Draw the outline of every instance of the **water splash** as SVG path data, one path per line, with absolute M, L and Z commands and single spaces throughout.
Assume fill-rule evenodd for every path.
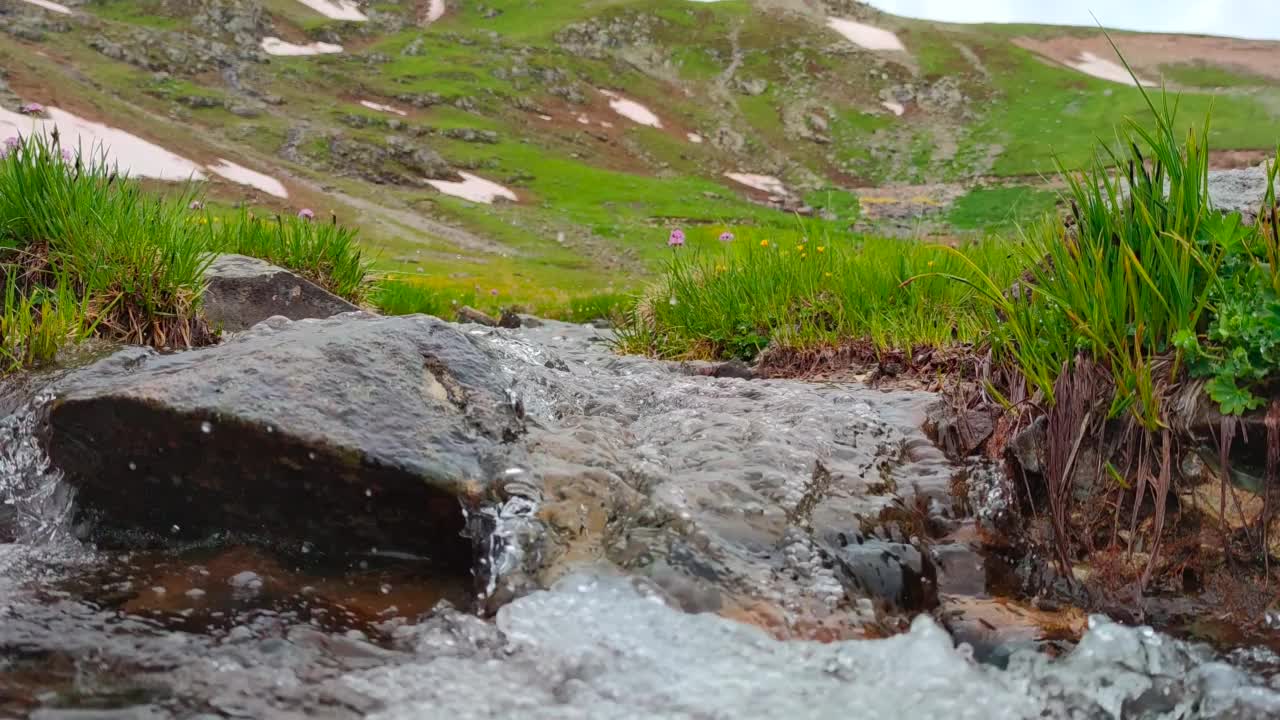
M 49 405 L 54 394 L 43 392 L 35 394 L 10 414 L 0 418 L 0 528 L 0 535 L 9 526 L 9 533 L 19 540 L 33 544 L 49 543 L 66 534 L 69 527 L 74 493 L 63 480 L 61 472 L 54 468 L 38 441 L 37 434 L 47 418 Z M 5 514 L 11 515 L 6 522 Z

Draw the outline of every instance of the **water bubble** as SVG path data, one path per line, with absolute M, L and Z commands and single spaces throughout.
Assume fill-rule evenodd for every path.
M 311 552 L 313 548 L 312 543 L 304 541 L 301 546 L 301 551 L 303 554 L 307 554 Z
M 206 593 L 203 589 L 197 588 L 192 588 L 185 593 L 186 596 L 193 599 L 199 599 L 204 597 Z
M 180 532 L 180 526 L 176 524 L 175 524 L 171 526 L 171 533 L 175 534 L 179 532 Z
M 135 462 L 130 461 L 128 464 L 128 467 L 130 471 L 135 471 L 137 470 L 137 466 Z
M 380 590 L 381 594 L 386 595 L 390 594 L 392 587 L 390 584 L 384 583 L 380 585 Z
M 309 452 L 308 455 L 308 459 L 313 461 L 317 459 L 317 455 L 313 452 Z
M 210 434 L 213 430 L 213 426 L 211 422 L 207 421 L 202 421 L 200 428 L 202 433 L 206 434 Z
M 371 489 L 366 489 L 365 493 L 366 497 L 372 497 L 372 493 L 373 494 Z

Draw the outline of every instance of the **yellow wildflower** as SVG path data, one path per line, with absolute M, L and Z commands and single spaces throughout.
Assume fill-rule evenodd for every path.
M 769 243 L 768 239 L 765 239 L 761 240 L 760 245 L 762 247 L 768 247 Z
M 818 246 L 816 249 L 818 253 L 822 253 L 826 250 L 824 246 Z
M 931 260 L 927 262 L 927 266 L 929 267 L 933 267 L 935 263 L 933 263 L 935 262 Z
M 824 272 L 824 277 L 832 277 L 832 273 L 830 272 Z

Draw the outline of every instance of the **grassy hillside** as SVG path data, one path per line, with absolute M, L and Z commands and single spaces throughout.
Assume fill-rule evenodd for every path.
M 1072 69 L 1075 47 L 1096 49 L 1097 33 L 1035 26 L 951 26 L 886 16 L 853 2 L 781 0 L 447 0 L 444 17 L 426 22 L 427 1 L 386 0 L 360 5 L 369 22 L 332 21 L 296 0 L 89 0 L 61 15 L 15 0 L 0 5 L 0 105 L 9 110 L 33 101 L 124 129 L 203 164 L 225 159 L 277 178 L 290 190 L 286 200 L 216 178 L 206 184 L 214 205 L 248 204 L 275 210 L 308 207 L 357 227 L 381 269 L 454 296 L 512 297 L 536 310 L 557 311 L 638 288 L 663 259 L 669 228 L 740 226 L 765 235 L 794 229 L 799 209 L 834 243 L 851 241 L 850 229 L 973 234 L 1019 221 L 1052 205 L 1053 195 L 1027 186 L 1052 169 L 1054 153 L 1069 166 L 1081 166 L 1122 115 L 1145 115 L 1136 89 Z M 1220 150 L 1274 148 L 1280 101 L 1280 44 L 1214 40 L 1171 60 L 1135 33 L 1117 37 L 1141 75 L 1182 91 L 1181 122 L 1199 121 L 1213 104 L 1212 144 Z M 424 179 L 457 180 L 459 170 L 502 184 L 519 198 L 487 205 L 441 194 Z M 866 50 L 826 26 L 831 17 L 852 19 L 896 33 L 905 51 Z M 342 53 L 299 57 L 270 56 L 258 44 L 266 37 L 341 45 Z M 728 172 L 774 176 L 789 190 L 781 199 L 726 178 Z M 655 114 L 663 127 L 645 127 L 609 107 L 618 98 L 637 102 Z M 903 185 L 906 204 L 858 201 L 880 194 L 867 188 Z M 404 115 L 363 106 L 362 101 L 395 107 Z

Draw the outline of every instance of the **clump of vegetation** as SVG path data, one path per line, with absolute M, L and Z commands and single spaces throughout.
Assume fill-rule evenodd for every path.
M 907 240 L 832 234 L 827 224 L 798 224 L 791 232 L 742 227 L 716 235 L 712 230 L 694 232 L 674 245 L 662 281 L 646 295 L 619 331 L 622 350 L 670 358 L 737 358 L 751 360 L 769 344 L 801 350 L 865 339 L 879 349 L 906 349 L 980 340 L 986 330 L 987 310 L 969 287 L 938 277 L 907 281 L 927 273 L 959 272 L 969 263 L 989 269 L 993 276 L 1012 282 L 1019 271 L 1006 244 L 996 240 L 967 243 L 949 255 Z
M 362 300 L 367 291 L 370 265 L 356 244 L 356 232 L 338 224 L 335 217 L 326 222 L 307 217 L 306 211 L 298 217 L 273 216 L 261 218 L 245 208 L 235 214 L 209 226 L 213 235 L 211 245 L 220 252 L 248 255 L 291 269 L 335 294 L 354 302 Z
M 987 389 L 1009 409 L 998 437 L 1007 438 L 1044 416 L 1043 469 L 1035 473 L 1049 512 L 1060 569 L 1067 574 L 1078 552 L 1115 551 L 1123 537 L 1129 554 L 1141 546 L 1148 556 L 1134 580 L 1141 588 L 1157 575 L 1161 543 L 1167 540 L 1166 515 L 1174 508 L 1182 521 L 1188 509 L 1225 519 L 1234 416 L 1264 406 L 1263 389 L 1274 382 L 1280 367 L 1280 254 L 1274 187 L 1280 154 L 1268 174 L 1268 188 L 1257 224 L 1245 224 L 1240 215 L 1215 210 L 1208 194 L 1208 124 L 1182 131 L 1177 123 L 1177 102 L 1164 93 L 1158 102 L 1140 88 L 1154 121 L 1152 128 L 1131 120 L 1118 129 L 1115 146 L 1102 146 L 1090 167 L 1075 174 L 1060 166 L 1071 211 L 1066 223 L 1052 217 L 1034 225 L 1013 248 L 1026 272 L 1015 287 L 951 248 L 941 250 L 961 261 L 967 270 L 952 277 L 974 290 L 994 311 L 989 317 L 990 342 L 996 363 L 1013 371 L 992 377 Z M 1222 490 L 1217 509 L 1187 508 L 1174 501 L 1173 488 L 1183 478 L 1177 447 L 1205 442 L 1188 431 L 1196 407 L 1202 389 L 1225 418 L 1215 426 Z M 1270 480 L 1261 487 L 1263 507 L 1256 558 L 1267 558 Z M 1280 434 L 1268 419 L 1265 442 L 1268 472 L 1273 478 L 1280 451 Z M 1230 554 L 1229 532 L 1221 525 L 1225 549 Z
M 469 302 L 464 294 L 456 291 L 444 290 L 406 279 L 389 277 L 376 284 L 371 292 L 370 298 L 379 311 L 387 315 L 425 314 L 451 320 L 455 317 L 458 307 Z
M 225 223 L 198 210 L 202 207 L 189 190 L 166 198 L 147 194 L 138 182 L 119 175 L 101 152 L 62 148 L 57 133 L 5 140 L 0 147 L 0 284 L 4 302 L 0 318 L 0 373 L 48 361 L 62 347 L 91 335 L 159 347 L 193 347 L 211 342 L 216 338 L 199 310 L 207 269 L 217 252 L 241 252 L 294 269 L 347 298 L 361 298 L 368 268 L 349 230 L 301 217 L 261 221 L 244 212 Z

